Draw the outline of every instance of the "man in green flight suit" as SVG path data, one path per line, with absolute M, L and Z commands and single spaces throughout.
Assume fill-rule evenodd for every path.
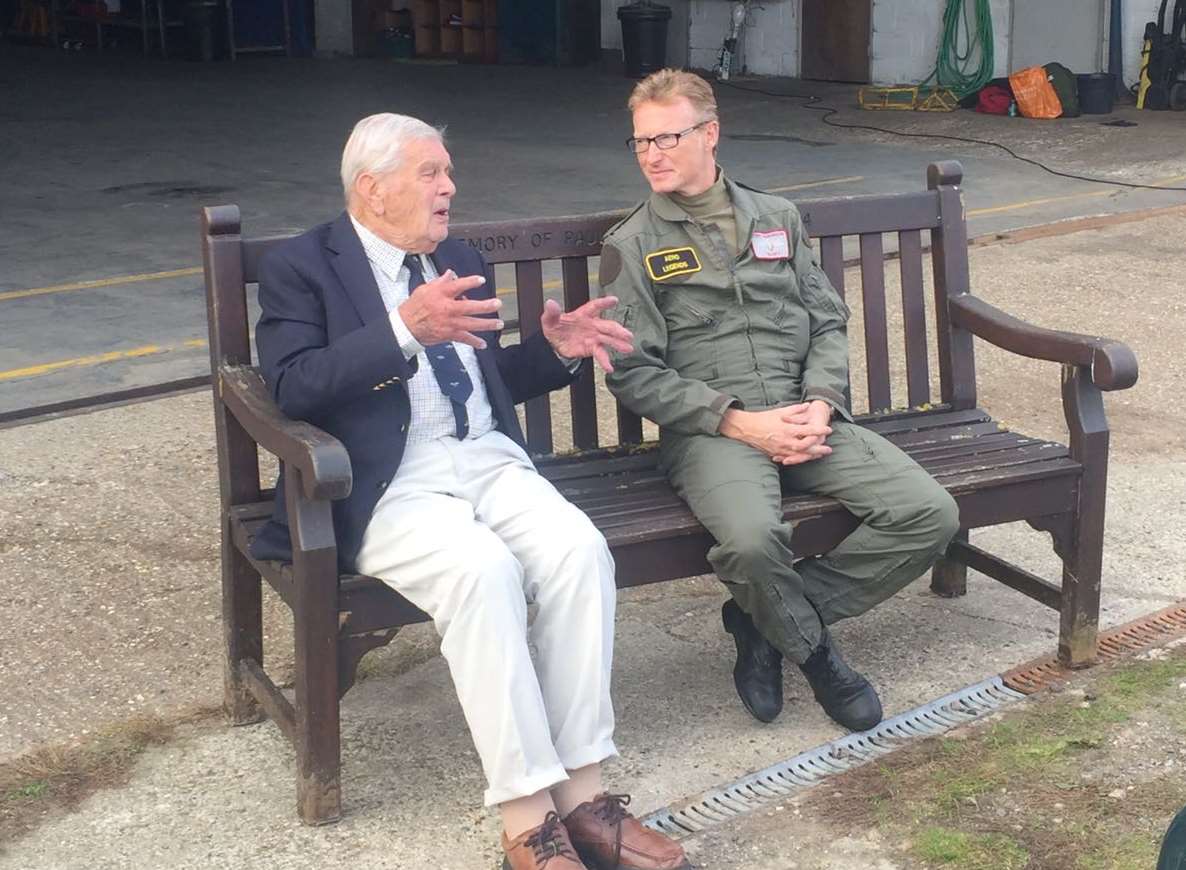
M 673 486 L 716 540 L 708 559 L 731 594 L 722 611 L 724 626 L 736 643 L 735 687 L 749 712 L 762 721 L 772 721 L 783 708 L 782 659 L 787 656 L 801 668 L 827 715 L 852 730 L 865 730 L 879 723 L 883 709 L 872 685 L 843 661 L 826 625 L 865 612 L 919 577 L 945 549 L 958 529 L 958 508 L 945 490 L 897 447 L 853 422 L 845 400 L 848 376 L 847 307 L 814 259 L 798 211 L 789 201 L 732 182 L 715 163 L 720 129 L 711 86 L 691 73 L 664 69 L 638 83 L 629 101 L 634 132 L 628 141 L 653 194 L 606 235 L 601 260 L 601 289 L 621 300 L 613 315 L 635 333 L 635 349 L 615 356 L 606 384 L 623 405 L 660 425 L 660 461 Z M 861 521 L 859 527 L 828 554 L 795 561 L 780 505 L 782 491 L 815 493 L 836 498 Z

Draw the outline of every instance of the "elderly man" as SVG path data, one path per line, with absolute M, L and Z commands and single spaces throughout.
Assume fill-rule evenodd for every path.
M 282 245 L 261 264 L 258 345 L 264 375 L 278 404 L 288 415 L 314 423 L 340 439 L 352 457 L 354 488 L 333 514 L 343 567 L 378 577 L 431 616 L 487 779 L 486 803 L 501 808 L 506 868 L 669 870 L 689 866 L 678 844 L 641 826 L 624 808 L 629 798 L 605 792 L 600 764 L 615 753 L 610 685 L 615 598 L 614 565 L 606 543 L 591 522 L 537 473 L 525 451 L 514 404 L 572 382 L 583 359 L 592 356 L 609 371 L 608 351 L 629 351 L 631 334 L 600 314 L 616 302 L 599 298 L 568 314 L 549 300 L 537 335 L 516 346 L 502 348 L 493 273 L 473 248 L 448 239 L 453 167 L 439 130 L 411 117 L 382 113 L 359 121 L 345 146 L 341 167 L 347 210 L 338 218 Z M 257 555 L 276 555 L 287 544 L 282 492 L 273 522 L 257 544 Z M 529 627 L 527 603 L 539 605 Z
M 628 103 L 634 122 L 629 144 L 653 194 L 606 236 L 601 261 L 601 286 L 621 300 L 615 314 L 636 336 L 633 350 L 616 355 L 606 383 L 624 405 L 660 425 L 660 460 L 673 486 L 717 541 L 708 558 L 733 597 L 722 607 L 723 622 L 736 644 L 735 686 L 748 711 L 761 721 L 772 721 L 783 708 L 782 659 L 787 656 L 800 667 L 827 715 L 852 730 L 866 730 L 881 721 L 882 707 L 872 685 L 843 661 L 826 625 L 866 611 L 919 576 L 946 547 L 959 526 L 955 502 L 926 472 L 888 441 L 854 423 L 846 406 L 848 309 L 812 256 L 800 216 L 792 203 L 731 181 L 715 163 L 720 124 L 709 84 L 690 73 L 663 70 L 638 83 Z M 860 527 L 824 556 L 795 561 L 780 505 L 783 491 L 816 493 L 836 498 L 860 520 Z

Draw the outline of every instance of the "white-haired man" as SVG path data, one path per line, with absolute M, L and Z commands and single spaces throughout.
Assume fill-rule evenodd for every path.
M 681 847 L 641 825 L 625 810 L 626 797 L 605 792 L 600 764 L 615 753 L 610 685 L 615 600 L 614 565 L 604 539 L 590 521 L 537 473 L 525 451 L 514 404 L 570 383 L 588 356 L 610 369 L 608 352 L 631 349 L 629 330 L 600 316 L 616 299 L 596 299 L 565 315 L 555 302 L 547 302 L 538 334 L 515 346 L 502 348 L 493 273 L 472 247 L 448 238 L 453 168 L 440 131 L 412 117 L 380 113 L 357 123 L 341 159 L 347 212 L 282 245 L 261 264 L 257 340 L 264 376 L 279 406 L 291 416 L 314 423 L 342 441 L 351 457 L 355 485 L 350 496 L 334 506 L 341 567 L 378 577 L 431 616 L 489 784 L 484 799 L 501 810 L 506 867 L 516 870 L 687 868 Z M 278 492 L 275 517 L 256 541 L 256 556 L 283 557 L 288 542 L 283 492 Z M 533 624 L 527 625 L 527 602 L 539 605 Z

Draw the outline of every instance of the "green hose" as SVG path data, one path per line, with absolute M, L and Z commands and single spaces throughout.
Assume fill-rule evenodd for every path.
M 960 99 L 981 89 L 993 76 L 994 63 L 993 32 L 989 0 L 946 0 L 943 22 L 943 30 L 935 69 L 920 85 L 934 81 L 938 87 L 949 88 Z M 974 13 L 968 7 L 974 4 Z

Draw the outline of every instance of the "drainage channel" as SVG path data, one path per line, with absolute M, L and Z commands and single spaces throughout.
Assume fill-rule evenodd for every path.
M 870 731 L 846 736 L 746 776 L 726 786 L 711 789 L 674 807 L 663 808 L 641 819 L 645 825 L 678 839 L 727 821 L 807 789 L 831 777 L 889 753 L 911 741 L 936 736 L 960 725 L 972 722 L 1039 691 L 1071 673 L 1052 657 L 1045 657 L 1020 666 L 998 676 L 950 694 L 885 721 Z M 1099 660 L 1107 661 L 1149 649 L 1173 637 L 1186 634 L 1186 605 L 1180 603 L 1099 634 Z
M 1006 686 L 1000 677 L 995 677 L 946 696 L 885 721 L 873 729 L 841 738 L 792 758 L 746 776 L 729 785 L 710 790 L 676 808 L 664 808 L 641 820 L 648 826 L 676 838 L 700 831 L 811 787 L 830 777 L 893 751 L 908 742 L 941 734 L 955 727 L 978 719 L 1027 696 Z

